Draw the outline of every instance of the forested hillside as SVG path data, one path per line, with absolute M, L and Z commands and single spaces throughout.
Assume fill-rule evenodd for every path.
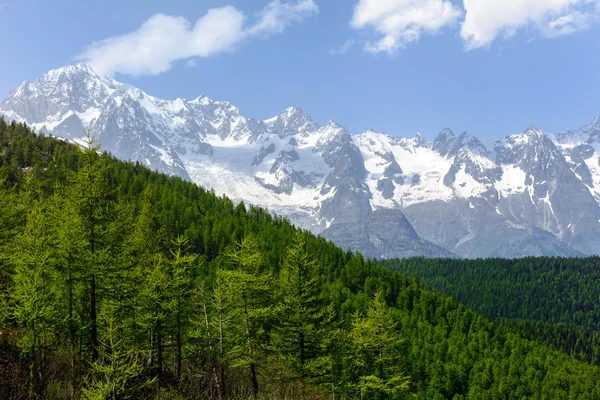
M 26 126 L 0 121 L 0 355 L 0 398 L 101 399 L 165 399 L 320 398 L 519 399 L 523 398 L 600 399 L 600 368 L 581 362 L 549 345 L 524 339 L 511 327 L 501 326 L 463 306 L 452 298 L 423 289 L 415 278 L 409 278 L 300 230 L 262 209 L 235 204 L 179 178 L 154 173 L 136 164 L 121 162 L 98 152 L 92 143 L 87 149 L 32 133 Z
M 415 259 L 382 261 L 384 265 L 391 270 L 416 278 L 429 289 L 436 290 L 451 296 L 475 311 L 489 317 L 505 319 L 501 324 L 515 327 L 526 336 L 543 340 L 583 360 L 596 364 L 600 364 L 600 257 L 576 259 L 550 258 L 541 257 L 520 259 L 438 260 Z

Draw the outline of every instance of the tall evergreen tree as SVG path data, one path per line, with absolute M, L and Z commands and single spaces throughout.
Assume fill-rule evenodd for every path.
M 141 390 L 146 388 L 152 384 L 154 380 L 143 376 L 144 367 L 142 363 L 143 353 L 131 348 L 123 336 L 124 329 L 115 316 L 119 309 L 109 307 L 110 312 L 106 313 L 106 329 L 103 335 L 104 339 L 100 348 L 99 357 L 92 365 L 91 372 L 86 386 L 83 391 L 83 398 L 90 400 L 110 400 L 138 398 Z
M 303 233 L 297 232 L 285 256 L 278 281 L 279 319 L 275 330 L 274 341 L 276 352 L 283 357 L 287 365 L 294 373 L 294 379 L 299 379 L 302 384 L 308 379 L 324 380 L 329 364 L 329 358 L 327 354 L 333 331 L 333 307 L 322 298 L 323 286 L 315 259 L 310 256 Z
M 190 297 L 194 287 L 193 273 L 192 268 L 197 259 L 195 255 L 189 254 L 189 241 L 186 237 L 180 236 L 174 240 L 174 250 L 171 250 L 170 271 L 171 287 L 169 288 L 172 294 L 172 311 L 174 315 L 176 348 L 176 375 L 178 380 L 181 380 L 182 366 L 182 353 L 185 331 L 189 324 Z
M 19 340 L 19 345 L 23 352 L 27 354 L 29 362 L 29 397 L 37 397 L 41 395 L 38 383 L 40 375 L 38 357 L 41 350 L 52 341 L 52 333 L 58 326 L 59 306 L 59 298 L 53 276 L 56 261 L 55 254 L 56 243 L 49 213 L 42 200 L 39 199 L 40 193 L 36 182 L 32 182 L 34 178 L 30 177 L 27 189 L 31 191 L 25 194 L 29 199 L 29 212 L 24 230 L 14 241 L 12 260 L 14 267 L 14 286 L 11 293 L 11 304 L 12 316 L 23 329 L 23 333 Z
M 374 296 L 364 318 L 357 314 L 354 320 L 349 334 L 351 361 L 358 376 L 357 387 L 361 398 L 365 398 L 368 393 L 376 393 L 380 399 L 388 397 L 396 398 L 404 392 L 408 391 L 408 377 L 403 373 L 401 368 L 402 364 L 400 348 L 401 340 L 397 331 L 397 324 L 394 320 L 391 311 L 386 304 L 381 291 L 377 291 Z
M 231 352 L 237 355 L 234 366 L 245 368 L 249 369 L 253 396 L 257 397 L 259 390 L 259 385 L 257 368 L 267 343 L 266 336 L 273 314 L 270 300 L 273 287 L 273 280 L 270 274 L 264 272 L 263 255 L 259 248 L 259 244 L 255 236 L 249 235 L 227 252 L 225 258 L 231 269 L 221 271 L 227 289 L 227 296 L 232 305 L 232 319 L 237 320 L 238 335 Z
M 92 134 L 88 130 L 86 138 L 86 145 L 81 154 L 82 163 L 78 171 L 73 178 L 70 196 L 75 202 L 81 222 L 81 236 L 84 242 L 84 252 L 83 256 L 85 265 L 84 269 L 89 285 L 90 352 L 92 361 L 97 361 L 99 352 L 98 325 L 98 280 L 111 263 L 111 253 L 114 253 L 119 233 L 111 223 L 119 220 L 120 216 L 116 212 L 116 200 L 118 188 L 111 184 L 108 175 L 108 168 L 99 154 L 100 148 Z

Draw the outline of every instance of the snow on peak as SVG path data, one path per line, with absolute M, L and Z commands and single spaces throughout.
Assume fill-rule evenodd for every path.
M 88 65 L 84 63 L 79 63 L 77 64 L 69 65 L 48 71 L 46 75 L 49 77 L 56 77 L 60 75 L 70 75 L 84 73 L 96 75 L 98 76 L 94 70 Z
M 307 116 L 307 115 L 300 107 L 294 106 L 293 107 L 289 107 L 284 110 L 280 115 L 281 116 L 285 116 L 290 117 L 294 115 L 300 115 Z
M 534 125 L 532 125 L 527 129 L 523 133 L 510 135 L 508 138 L 509 145 L 524 145 L 529 144 L 533 142 L 536 142 L 545 137 L 544 133 L 538 128 Z
M 530 135 L 534 135 L 539 137 L 543 136 L 543 134 L 542 130 L 537 127 L 537 126 L 533 124 L 523 133 Z
M 450 128 L 446 128 L 442 130 L 442 131 L 439 135 L 439 136 L 446 137 L 455 137 L 455 135 L 453 131 Z
M 311 116 L 298 107 L 288 107 L 277 116 L 263 121 L 268 127 L 271 133 L 275 134 L 282 138 L 293 136 L 299 134 L 304 134 L 317 130 L 319 126 L 312 120 Z
M 421 134 L 417 132 L 413 138 L 412 140 L 415 146 L 419 147 L 422 146 L 426 145 L 427 143 L 425 139 Z
M 206 106 L 214 102 L 209 98 L 203 94 L 202 94 L 188 103 L 192 104 Z

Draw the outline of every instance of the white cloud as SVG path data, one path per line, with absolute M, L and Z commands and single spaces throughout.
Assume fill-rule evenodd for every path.
M 446 26 L 455 24 L 462 15 L 462 11 L 448 0 L 360 0 L 355 7 L 351 25 L 354 29 L 362 29 L 369 28 L 375 31 L 377 38 L 373 41 L 368 41 L 365 46 L 366 50 L 373 53 L 386 52 L 391 55 L 401 48 L 405 48 L 409 43 L 418 41 L 423 33 L 434 34 Z
M 338 48 L 334 48 L 330 49 L 329 54 L 332 55 L 340 55 L 344 54 L 354 46 L 355 42 L 355 41 L 351 39 L 352 40 L 348 40 Z
M 106 74 L 154 75 L 168 71 L 176 61 L 208 57 L 233 50 L 242 42 L 253 37 L 266 37 L 270 35 L 280 33 L 293 22 L 298 22 L 317 13 L 319 9 L 314 0 L 297 0 L 291 3 L 283 3 L 279 0 L 273 0 L 258 15 L 258 21 L 253 25 L 246 25 L 247 18 L 242 12 L 231 6 L 211 9 L 192 26 L 191 22 L 185 18 L 160 14 L 155 14 L 142 24 L 138 30 L 130 33 L 94 42 L 77 58 L 88 63 L 99 73 Z
M 573 33 L 589 28 L 600 14 L 600 0 L 464 0 L 464 7 L 466 11 L 466 16 L 461 28 L 461 36 L 465 42 L 468 49 L 474 49 L 488 46 L 498 38 L 509 38 L 513 36 L 520 30 L 528 30 L 546 38 L 550 38 Z
M 275 0 L 268 4 L 259 14 L 259 22 L 246 32 L 250 35 L 269 35 L 275 33 L 282 33 L 287 26 L 294 22 L 300 22 L 305 18 L 319 13 L 319 9 L 316 3 L 312 0 L 301 0 L 294 3 L 281 3 L 280 0 Z

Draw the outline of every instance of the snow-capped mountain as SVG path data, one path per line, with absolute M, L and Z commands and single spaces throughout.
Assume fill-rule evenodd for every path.
M 134 160 L 160 171 L 180 176 L 232 198 L 263 206 L 316 233 L 328 230 L 328 235 L 340 237 L 342 223 L 349 231 L 352 224 L 390 227 L 384 220 L 386 215 L 396 215 L 392 220 L 409 222 L 415 233 L 402 239 L 433 242 L 426 245 L 385 246 L 399 256 L 405 255 L 398 248 L 409 249 L 431 249 L 436 245 L 463 257 L 515 257 L 533 255 L 577 256 L 600 253 L 600 118 L 579 130 L 551 136 L 533 126 L 522 133 L 488 144 L 466 133 L 457 136 L 447 128 L 431 143 L 419 135 L 408 139 L 371 131 L 355 134 L 331 121 L 321 126 L 299 107 L 288 108 L 277 116 L 264 121 L 248 118 L 230 103 L 214 101 L 204 96 L 191 100 L 160 100 L 136 88 L 96 74 L 90 67 L 80 64 L 51 71 L 36 81 L 20 84 L 0 105 L 0 113 L 7 119 L 27 123 L 39 131 L 77 140 L 89 129 L 96 134 L 104 149 L 123 159 Z M 358 242 L 370 240 L 370 252 L 384 247 L 373 244 L 383 237 L 358 230 L 352 247 L 361 250 Z M 373 213 L 377 210 L 396 210 L 397 214 Z

